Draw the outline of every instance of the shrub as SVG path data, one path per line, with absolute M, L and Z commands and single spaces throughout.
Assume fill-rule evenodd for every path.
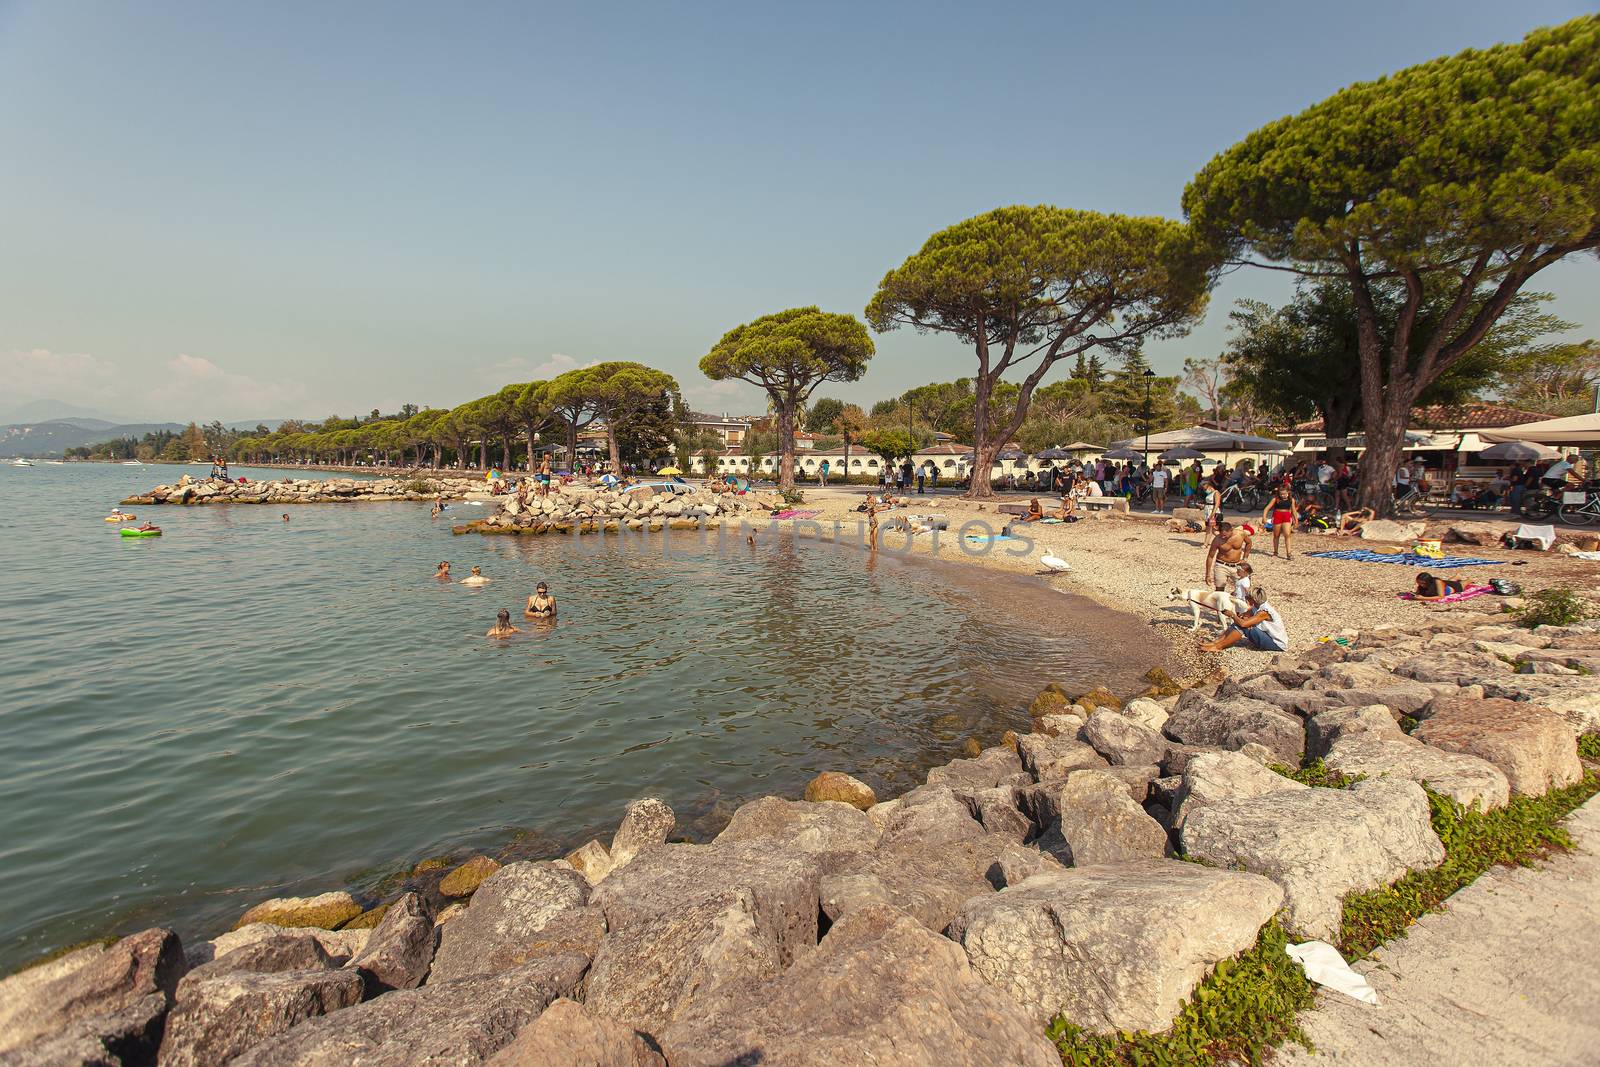
M 416 477 L 408 480 L 402 484 L 402 489 L 407 493 L 424 495 L 436 493 L 437 489 L 436 483 L 420 477 Z
M 1545 625 L 1565 626 L 1574 624 L 1584 619 L 1588 613 L 1587 604 L 1568 586 L 1555 586 L 1526 595 L 1526 605 L 1516 611 L 1519 624 L 1529 628 Z
M 1279 774 L 1309 786 L 1332 788 L 1344 788 L 1363 779 L 1365 775 L 1348 776 L 1339 771 L 1327 767 L 1320 756 L 1299 769 L 1295 769 L 1279 764 L 1273 764 L 1268 768 Z

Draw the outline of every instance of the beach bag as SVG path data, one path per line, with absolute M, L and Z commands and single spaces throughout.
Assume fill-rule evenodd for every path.
M 1521 594 L 1521 588 L 1518 583 L 1505 579 L 1490 579 L 1489 585 L 1496 595 L 1507 596 L 1516 596 Z

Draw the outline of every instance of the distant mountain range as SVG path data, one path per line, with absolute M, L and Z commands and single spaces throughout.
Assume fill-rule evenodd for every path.
M 66 449 L 94 444 L 121 437 L 142 438 L 145 434 L 161 430 L 180 433 L 186 426 L 176 423 L 141 423 L 117 424 L 95 419 L 77 419 L 72 421 L 59 420 L 0 426 L 0 457 L 27 456 L 31 457 L 60 456 Z

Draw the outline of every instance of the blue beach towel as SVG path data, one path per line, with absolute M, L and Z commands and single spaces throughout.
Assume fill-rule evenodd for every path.
M 1351 549 L 1347 550 L 1307 553 L 1311 557 L 1349 560 L 1360 562 L 1397 564 L 1438 569 L 1449 569 L 1469 566 L 1500 565 L 1506 561 L 1457 556 L 1431 557 L 1414 553 L 1392 554 L 1374 552 L 1367 550 Z
M 964 540 L 980 543 L 986 542 L 993 543 L 1019 539 L 1006 534 L 996 534 L 992 535 L 966 535 Z

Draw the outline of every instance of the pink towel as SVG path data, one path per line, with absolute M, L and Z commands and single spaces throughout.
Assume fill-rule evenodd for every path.
M 773 514 L 773 518 L 781 520 L 786 519 L 809 519 L 821 514 L 821 510 L 802 510 L 790 509 Z
M 1454 603 L 1474 598 L 1492 592 L 1492 587 L 1487 585 L 1478 585 L 1465 587 L 1461 592 L 1445 596 L 1436 601 L 1429 601 L 1433 603 Z M 1398 595 L 1400 599 L 1409 600 L 1417 600 L 1415 593 L 1402 593 Z

